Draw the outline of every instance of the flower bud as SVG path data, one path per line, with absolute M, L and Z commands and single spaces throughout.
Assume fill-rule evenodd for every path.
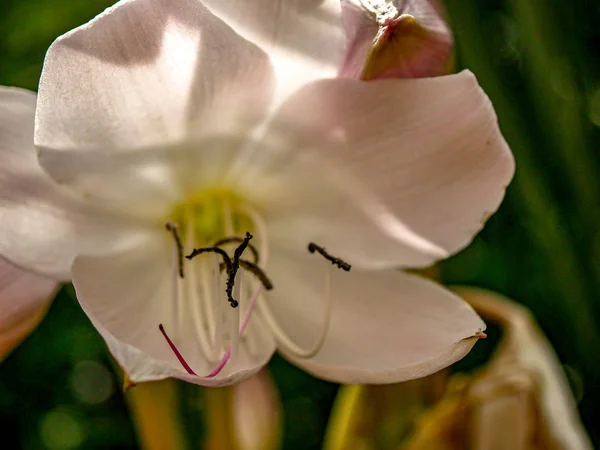
M 592 446 L 579 419 L 575 402 L 557 357 L 529 311 L 522 306 L 491 292 L 470 288 L 456 288 L 456 292 L 472 305 L 483 318 L 500 326 L 503 332 L 502 339 L 486 365 L 471 374 L 459 373 L 447 378 L 440 373 L 421 379 L 395 385 L 377 386 L 341 386 L 329 426 L 325 450 L 341 450 L 359 448 L 366 450 L 384 449 L 403 450 L 487 450 L 498 449 L 527 450 L 548 449 L 591 450 Z
M 343 8 L 342 12 L 347 41 L 347 53 L 340 73 L 342 77 L 365 80 L 385 78 L 417 78 L 439 76 L 448 73 L 451 65 L 453 42 L 452 34 L 437 3 L 433 0 L 342 0 Z

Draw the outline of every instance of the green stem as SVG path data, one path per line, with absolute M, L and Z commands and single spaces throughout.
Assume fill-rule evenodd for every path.
M 203 389 L 203 393 L 205 408 L 205 417 L 207 434 L 204 441 L 206 450 L 240 450 L 236 440 L 233 404 L 234 387 L 222 387 L 220 388 L 209 388 Z
M 136 429 L 140 443 L 140 447 L 144 450 L 183 450 L 187 448 L 181 423 L 179 419 L 178 410 L 177 386 L 175 380 L 165 380 L 160 382 L 142 383 L 130 388 L 125 395 Z

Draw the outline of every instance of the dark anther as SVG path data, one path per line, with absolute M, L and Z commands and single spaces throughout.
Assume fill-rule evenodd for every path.
M 219 254 L 222 257 L 227 268 L 228 274 L 231 270 L 232 262 L 229 256 L 223 249 L 216 247 L 207 247 L 205 248 L 194 249 L 191 254 L 184 257 L 189 260 L 190 260 L 201 254 L 211 252 Z
M 178 226 L 174 222 L 168 221 L 165 225 L 165 227 L 172 235 L 175 241 L 177 249 L 179 270 L 179 274 L 180 278 L 184 278 L 184 270 L 183 251 L 183 247 L 182 245 Z
M 352 266 L 340 258 L 334 257 L 327 253 L 325 249 L 321 247 L 316 244 L 312 242 L 308 244 L 308 250 L 312 255 L 315 251 L 322 255 L 326 259 L 339 268 L 345 271 L 350 271 Z
M 231 267 L 228 271 L 228 278 L 226 284 L 226 291 L 229 302 L 232 307 L 237 307 L 239 303 L 234 299 L 232 294 L 234 286 L 235 280 L 236 275 L 240 265 L 240 260 L 241 256 L 245 250 L 248 246 L 250 240 L 253 236 L 247 231 L 245 237 L 240 245 L 235 249 L 234 254 L 233 261 Z
M 235 249 L 233 261 L 224 250 L 216 246 L 197 249 L 194 249 L 191 254 L 185 257 L 190 260 L 203 253 L 212 252 L 216 253 L 222 256 L 227 269 L 228 277 L 226 284 L 226 294 L 231 307 L 237 307 L 240 303 L 235 299 L 233 297 L 233 291 L 236 275 L 240 265 L 240 259 L 242 254 L 249 245 L 250 238 L 252 240 L 252 235 L 247 232 L 245 238 L 241 240 L 241 244 Z
M 226 244 L 234 242 L 243 243 L 245 239 L 235 236 L 224 238 L 219 240 L 212 245 L 215 247 L 219 247 Z M 253 256 L 253 260 L 254 264 L 258 264 L 259 254 L 256 248 L 252 244 L 248 243 L 248 248 L 251 252 Z
M 253 274 L 261 283 L 266 290 L 272 290 L 274 286 L 271 281 L 263 270 L 257 265 L 249 261 L 242 259 L 241 258 L 239 262 L 241 267 L 247 270 Z M 221 262 L 220 267 L 221 271 L 225 269 L 225 264 Z

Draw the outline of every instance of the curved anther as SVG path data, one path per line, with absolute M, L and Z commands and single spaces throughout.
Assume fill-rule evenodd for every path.
M 174 222 L 168 221 L 165 225 L 166 230 L 170 232 L 174 238 L 177 250 L 178 259 L 179 273 L 180 278 L 184 278 L 184 270 L 183 251 L 183 247 L 180 236 L 179 231 L 179 227 Z
M 213 244 L 213 247 L 219 247 L 226 244 L 231 243 L 243 243 L 245 239 L 237 236 L 232 236 L 230 237 L 224 238 L 217 241 Z M 253 260 L 254 264 L 257 264 L 259 259 L 259 254 L 257 249 L 249 242 L 247 245 L 253 256 Z
M 224 250 L 216 246 L 197 249 L 194 249 L 191 254 L 186 256 L 186 259 L 190 260 L 203 253 L 213 252 L 222 256 L 227 268 L 228 276 L 226 284 L 226 292 L 228 301 L 233 308 L 237 307 L 239 303 L 233 296 L 233 290 L 235 282 L 235 278 L 240 266 L 240 259 L 242 254 L 249 245 L 249 241 L 253 236 L 247 231 L 246 235 L 239 246 L 235 249 L 233 261 Z
M 253 236 L 247 231 L 245 237 L 240 245 L 235 249 L 232 264 L 228 271 L 228 278 L 226 284 L 226 292 L 230 303 L 232 307 L 237 307 L 239 304 L 239 302 L 233 298 L 233 290 L 235 282 L 235 278 L 239 269 L 241 256 L 246 248 L 247 248 L 250 240 Z
M 273 284 L 264 271 L 257 265 L 249 261 L 242 259 L 241 258 L 239 262 L 241 267 L 252 273 L 261 283 L 266 290 L 273 290 Z M 221 271 L 225 269 L 226 265 L 222 262 L 219 267 Z
M 311 254 L 317 252 L 334 265 L 341 269 L 345 271 L 351 271 L 351 265 L 340 258 L 335 257 L 326 252 L 324 248 L 312 242 L 308 244 L 308 250 Z
M 232 263 L 231 259 L 229 256 L 224 250 L 218 247 L 207 247 L 203 248 L 195 249 L 189 255 L 185 256 L 186 259 L 191 260 L 200 254 L 212 252 L 218 254 L 222 257 L 229 273 L 230 269 L 231 271 Z

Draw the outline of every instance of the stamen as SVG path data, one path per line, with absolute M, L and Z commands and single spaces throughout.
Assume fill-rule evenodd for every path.
M 248 231 L 246 235 L 239 246 L 235 249 L 234 253 L 233 262 L 225 251 L 218 247 L 209 247 L 197 249 L 194 249 L 191 254 L 186 256 L 186 259 L 190 260 L 203 253 L 210 252 L 217 253 L 222 256 L 227 267 L 228 277 L 226 284 L 226 292 L 228 300 L 231 306 L 235 309 L 240 303 L 233 297 L 233 290 L 235 281 L 235 277 L 239 269 L 241 256 L 249 244 L 250 239 L 253 237 Z
M 315 251 L 319 253 L 326 259 L 339 268 L 346 271 L 351 271 L 351 265 L 339 258 L 333 256 L 326 252 L 324 248 L 312 242 L 308 244 L 308 250 L 312 255 Z
M 237 236 L 233 236 L 225 238 L 219 240 L 213 244 L 213 247 L 219 247 L 226 244 L 236 242 L 243 243 L 245 239 Z M 257 264 L 259 259 L 259 254 L 256 248 L 252 244 L 248 243 L 248 247 L 253 255 L 254 263 Z
M 177 251 L 178 256 L 179 274 L 180 278 L 184 278 L 184 270 L 183 251 L 183 247 L 179 233 L 179 229 L 178 225 L 171 221 L 167 221 L 165 225 L 166 230 L 170 232 L 175 240 Z
M 236 275 L 239 268 L 240 262 L 240 258 L 244 251 L 247 247 L 250 240 L 253 236 L 248 232 L 246 232 L 246 235 L 242 242 L 235 250 L 232 264 L 229 270 L 228 277 L 226 284 L 226 292 L 231 306 L 235 308 L 239 305 L 238 301 L 234 299 L 233 295 L 233 291 L 235 280 Z
M 239 333 L 240 321 L 240 312 L 241 308 L 234 308 L 229 312 L 230 316 L 229 320 L 230 324 L 229 328 L 231 336 L 230 344 L 231 352 L 231 359 L 236 358 L 239 352 L 239 343 L 240 337 Z M 243 300 L 241 295 L 242 291 L 241 287 L 244 282 L 243 278 L 243 273 L 236 274 L 236 281 L 234 285 L 234 295 L 241 303 Z
M 241 258 L 239 262 L 241 267 L 247 270 L 253 274 L 261 283 L 266 290 L 272 290 L 274 286 L 271 281 L 266 274 L 260 267 L 255 264 Z M 221 263 L 219 266 L 219 270 L 221 271 L 225 268 L 225 264 Z
M 257 211 L 247 205 L 245 205 L 240 208 L 242 212 L 248 216 L 252 223 L 254 230 L 253 230 L 258 237 L 260 251 L 259 258 L 259 266 L 266 267 L 268 261 L 269 251 L 268 229 L 266 223 Z
M 214 337 L 213 344 L 214 354 L 218 355 L 221 351 L 222 329 L 222 304 L 221 277 L 219 267 L 219 263 L 218 254 L 214 253 L 213 272 L 213 289 L 212 293 L 214 305 L 214 311 L 213 315 L 215 324 L 214 329 Z
M 262 285 L 259 284 L 252 296 L 248 304 L 248 307 L 241 322 L 239 330 L 240 337 L 244 332 L 249 322 L 249 320 L 255 306 L 256 302 L 262 291 Z M 232 352 L 231 345 L 225 353 L 222 358 L 217 365 L 205 378 L 212 378 L 219 374 L 225 366 L 231 357 Z
M 293 341 L 291 337 L 285 332 L 279 324 L 267 301 L 263 301 L 258 305 L 262 316 L 266 321 L 281 347 L 282 346 L 289 352 L 300 358 L 311 358 L 319 352 L 324 343 L 330 327 L 333 298 L 331 291 L 331 272 L 332 268 L 328 267 L 326 272 L 325 285 L 325 299 L 326 303 L 323 327 L 314 345 L 309 348 L 303 348 Z
M 177 358 L 184 368 L 189 374 L 197 376 L 197 375 L 191 368 L 170 338 L 169 337 L 166 332 L 163 325 L 159 323 L 159 329 L 169 345 L 171 349 Z
M 231 271 L 232 263 L 231 259 L 227 253 L 222 249 L 218 247 L 206 247 L 204 248 L 194 249 L 191 254 L 185 256 L 186 259 L 191 260 L 197 256 L 204 253 L 213 252 L 219 254 L 223 259 L 229 273 Z

